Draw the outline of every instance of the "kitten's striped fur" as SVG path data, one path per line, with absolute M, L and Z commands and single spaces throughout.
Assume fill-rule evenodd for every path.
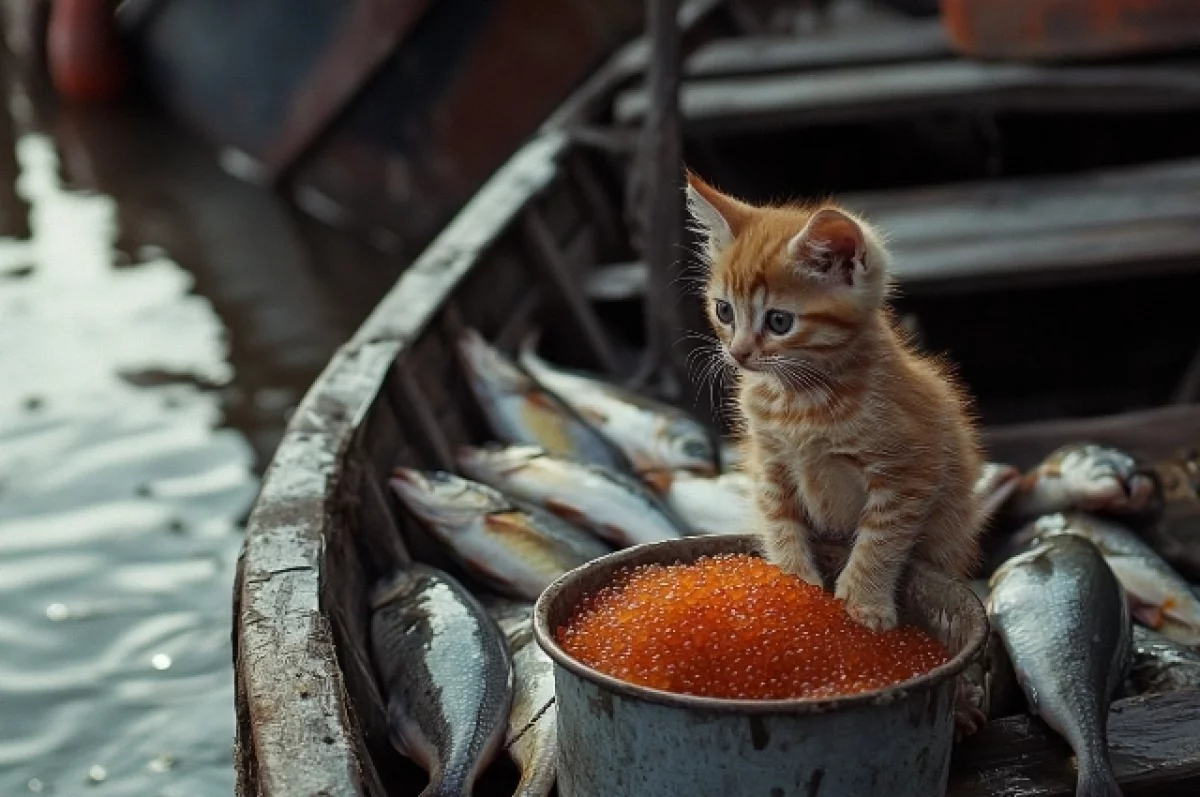
M 835 592 L 855 619 L 876 630 L 896 626 L 895 596 L 898 579 L 910 556 L 917 556 L 957 576 L 967 576 L 977 562 L 980 525 L 973 487 L 982 467 L 980 444 L 965 395 L 940 362 L 917 353 L 894 324 L 886 306 L 889 256 L 878 234 L 862 220 L 832 204 L 755 207 L 726 196 L 689 173 L 689 206 L 694 221 L 707 236 L 708 274 L 706 284 L 708 314 L 721 345 L 719 355 L 737 366 L 740 419 L 744 424 L 745 466 L 755 481 L 759 528 L 768 558 L 808 582 L 824 585 L 811 544 L 818 539 L 853 540 L 850 557 L 836 580 Z

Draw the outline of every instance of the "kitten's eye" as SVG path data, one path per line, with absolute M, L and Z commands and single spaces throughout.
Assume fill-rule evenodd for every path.
M 721 323 L 728 325 L 732 324 L 734 319 L 734 313 L 732 307 L 729 302 L 719 299 L 714 301 L 714 308 L 716 316 Z
M 783 335 L 787 333 L 792 329 L 794 322 L 794 315 L 788 312 L 777 310 L 769 310 L 765 319 L 765 324 L 768 330 L 776 335 Z

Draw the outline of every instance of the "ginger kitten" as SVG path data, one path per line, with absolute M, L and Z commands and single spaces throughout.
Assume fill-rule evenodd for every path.
M 886 307 L 889 256 L 878 234 L 862 220 L 831 204 L 755 207 L 727 196 L 688 173 L 690 215 L 708 237 L 707 311 L 727 363 L 736 365 L 739 378 L 738 404 L 745 429 L 745 468 L 754 480 L 759 529 L 768 559 L 810 583 L 825 586 L 813 542 L 838 540 L 853 544 L 834 590 L 854 619 L 875 630 L 897 626 L 896 587 L 911 555 L 959 577 L 968 575 L 978 559 L 980 526 L 973 486 L 983 467 L 979 440 L 963 393 L 939 363 L 915 352 L 895 326 Z

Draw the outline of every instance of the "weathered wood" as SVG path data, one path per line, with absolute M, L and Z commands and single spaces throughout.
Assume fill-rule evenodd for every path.
M 1108 112 L 1137 113 L 1200 108 L 1200 74 L 1191 63 L 1111 66 L 1057 67 L 947 60 L 930 63 L 899 64 L 783 74 L 751 78 L 700 79 L 684 82 L 679 99 L 689 133 L 697 135 L 882 119 L 899 115 L 910 116 L 937 110 L 968 111 Z M 635 124 L 646 115 L 650 94 L 642 87 L 620 93 L 613 112 L 620 123 Z
M 604 371 L 613 376 L 619 375 L 620 366 L 604 330 L 593 308 L 588 302 L 578 276 L 581 270 L 571 263 L 560 249 L 551 231 L 536 208 L 530 208 L 523 217 L 522 226 L 532 255 L 541 266 L 558 296 L 565 303 L 582 335 L 583 341 Z
M 945 29 L 939 20 L 892 20 L 887 24 L 839 25 L 830 30 L 785 37 L 750 36 L 715 40 L 697 49 L 685 62 L 685 77 L 690 78 L 725 77 L 862 65 L 936 59 L 952 55 Z
M 1184 448 L 1200 447 L 1200 405 L 1168 407 L 1094 418 L 1049 420 L 986 429 L 985 444 L 990 457 L 1024 468 L 1034 465 L 1056 447 L 1072 442 L 1089 441 L 1120 447 L 1140 456 L 1153 459 L 1169 456 Z
M 907 294 L 978 290 L 992 286 L 1036 285 L 1067 280 L 1089 280 L 1200 268 L 1200 160 L 1183 160 L 1153 165 L 1102 169 L 1076 175 L 1011 179 L 938 187 L 845 195 L 839 200 L 886 231 L 894 262 L 893 272 Z M 614 264 L 588 275 L 587 291 L 594 299 L 619 300 L 645 293 L 645 267 L 639 264 Z
M 321 612 L 322 529 L 328 518 L 329 479 L 336 458 L 337 438 L 329 433 L 289 432 L 274 460 L 248 525 L 241 589 L 241 613 L 237 619 L 237 670 L 242 683 L 251 738 L 241 743 L 251 745 L 259 793 L 266 795 L 315 794 L 354 797 L 366 794 L 349 716 L 346 693 L 327 618 Z
M 573 128 L 579 124 L 590 125 L 601 112 L 606 112 L 612 91 L 618 86 L 644 71 L 650 61 L 650 43 L 644 35 L 624 46 L 592 75 L 554 112 L 550 115 L 542 127 L 542 131 L 554 131 Z M 689 0 L 679 5 L 677 19 L 680 30 L 686 35 L 700 27 L 717 8 L 724 4 L 727 0 Z
M 683 229 L 683 208 L 682 133 L 678 101 L 681 72 L 680 30 L 676 20 L 677 0 L 651 0 L 648 4 L 647 29 L 651 37 L 653 53 L 648 79 L 651 107 L 646 115 L 636 161 L 629 179 L 645 242 L 643 254 L 647 264 L 647 300 L 643 314 L 647 340 L 646 353 L 641 364 L 629 382 L 632 387 L 643 387 L 653 378 L 662 380 L 659 387 L 676 393 L 685 378 L 684 369 L 674 356 L 672 344 L 683 328 L 672 289 Z
M 1113 769 L 1126 797 L 1179 797 L 1200 793 L 1200 692 L 1181 692 L 1126 699 L 1113 704 L 1109 720 L 1109 751 Z M 1068 797 L 1075 794 L 1076 776 L 1069 747 L 1038 719 L 1024 715 L 995 720 L 955 749 L 947 797 Z

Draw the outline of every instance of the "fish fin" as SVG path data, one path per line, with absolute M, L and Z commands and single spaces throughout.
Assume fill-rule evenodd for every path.
M 1080 759 L 1076 793 L 1076 797 L 1123 797 L 1123 793 L 1114 776 L 1106 759 L 1101 758 L 1097 760 L 1090 760 Z
M 1162 627 L 1164 620 L 1164 607 L 1151 605 L 1139 601 L 1131 595 L 1128 597 L 1131 615 L 1141 624 L 1151 629 L 1158 629 Z
M 530 404 L 545 410 L 556 412 L 560 412 L 562 409 L 557 400 L 549 393 L 537 390 L 532 390 L 525 393 L 525 398 Z
M 609 420 L 608 416 L 591 407 L 586 406 L 576 407 L 577 414 L 589 425 L 595 427 L 603 426 L 607 424 Z
M 590 526 L 587 515 L 576 507 L 565 501 L 555 498 L 547 498 L 543 502 L 546 509 L 556 515 L 568 521 L 581 526 Z
M 488 530 L 501 534 L 519 534 L 524 535 L 529 531 L 523 521 L 524 515 L 518 511 L 506 511 L 487 514 L 484 519 L 484 523 Z
M 629 539 L 629 534 L 623 529 L 612 524 L 600 524 L 596 532 L 604 537 L 607 541 L 619 546 Z
M 545 797 L 549 794 L 556 782 L 556 773 L 553 766 L 549 770 L 533 768 L 523 772 L 513 797 Z
M 674 481 L 674 475 L 670 470 L 662 469 L 656 469 L 643 472 L 639 474 L 641 479 L 645 483 L 655 492 L 659 495 L 666 495 L 669 491 Z

